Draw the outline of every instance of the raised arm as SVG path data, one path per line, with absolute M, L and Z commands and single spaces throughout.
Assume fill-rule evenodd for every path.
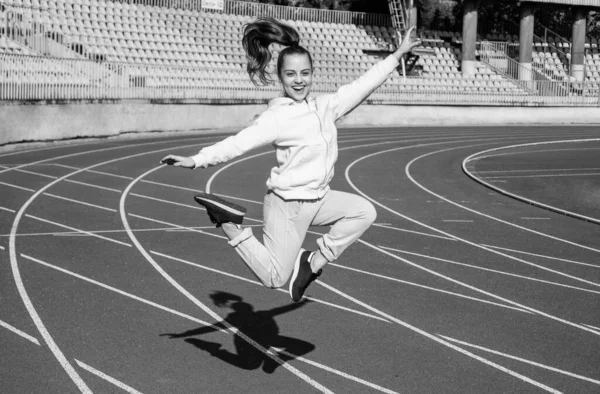
M 336 106 L 335 114 L 337 120 L 352 110 L 361 103 L 389 78 L 391 74 L 398 65 L 402 57 L 413 49 L 421 44 L 420 39 L 415 40 L 411 38 L 411 34 L 415 28 L 412 28 L 407 31 L 403 40 L 398 49 L 384 60 L 378 63 L 359 78 L 351 83 L 340 87 L 333 97 Z
M 213 145 L 204 148 L 196 155 L 188 157 L 173 155 L 168 155 L 161 160 L 162 163 L 191 169 L 200 167 L 204 168 L 226 162 L 247 152 L 253 149 L 273 143 L 276 139 L 278 134 L 278 130 L 274 114 L 267 110 L 260 115 L 252 124 L 235 135 L 227 138 Z

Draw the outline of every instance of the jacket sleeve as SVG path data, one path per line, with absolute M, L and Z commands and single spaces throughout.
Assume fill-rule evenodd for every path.
M 382 84 L 387 80 L 399 63 L 395 56 L 390 55 L 385 59 L 379 62 L 359 78 L 351 83 L 340 87 L 336 93 L 332 95 L 332 108 L 334 108 L 336 120 L 343 116 L 351 111 L 361 103 Z
M 271 111 L 267 110 L 260 115 L 252 124 L 235 135 L 227 138 L 213 145 L 204 148 L 196 155 L 191 157 L 195 163 L 195 168 L 201 167 L 204 168 L 226 162 L 243 154 L 253 149 L 273 143 L 277 139 L 278 131 L 275 115 Z

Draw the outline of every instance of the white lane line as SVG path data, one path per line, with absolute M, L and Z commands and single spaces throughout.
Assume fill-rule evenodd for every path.
M 463 160 L 462 165 L 463 172 L 469 177 L 475 181 L 503 195 L 508 196 L 535 206 L 547 209 L 551 211 L 556 212 L 572 217 L 591 222 L 596 224 L 600 224 L 600 220 L 579 214 L 523 197 L 519 195 L 509 192 L 504 189 L 495 186 L 473 175 L 467 168 L 469 162 L 480 159 L 479 155 L 494 151 L 503 150 L 527 146 L 546 145 L 558 143 L 600 141 L 600 139 L 588 139 L 586 140 L 572 140 L 552 141 L 524 144 L 513 145 L 490 149 L 472 154 Z M 472 211 L 475 213 L 509 225 L 547 237 L 555 240 L 600 253 L 600 250 L 546 234 L 537 232 L 537 231 L 516 225 L 488 215 L 476 211 Z M 451 204 L 457 204 L 448 200 Z M 461 208 L 469 210 L 467 207 Z M 580 148 L 581 151 L 586 148 Z
M 493 302 L 474 297 L 468 296 L 461 294 L 432 287 L 411 282 L 387 276 L 366 271 L 337 264 L 335 263 L 328 263 L 328 266 L 333 266 L 352 271 L 358 272 L 363 274 L 380 278 L 413 286 L 433 291 L 451 295 L 458 297 L 501 307 L 515 310 L 526 313 L 532 313 L 532 312 L 519 308 L 512 307 L 507 305 Z
M 93 374 L 123 390 L 131 394 L 143 394 L 137 390 L 114 378 L 94 368 L 76 359 L 75 358 L 75 362 L 83 369 Z
M 224 326 L 235 335 L 255 348 L 259 351 L 272 359 L 284 368 L 316 389 L 325 393 L 333 393 L 329 389 L 269 351 L 260 344 L 227 322 L 223 321 Z M 198 307 L 217 321 L 221 320 L 220 316 L 194 296 L 179 283 L 168 274 L 153 258 L 139 242 L 133 231 L 128 231 L 128 235 L 138 250 L 155 269 L 161 275 L 174 287 Z M 152 169 L 142 174 L 130 183 L 122 193 L 119 206 L 120 216 L 125 229 L 132 230 L 129 225 L 125 208 L 125 202 L 128 194 L 136 183 L 151 173 L 163 167 L 159 166 Z
M 459 204 L 428 189 L 415 180 L 410 173 L 410 169 L 413 163 L 428 156 L 457 149 L 459 148 L 449 148 L 427 153 L 419 156 L 410 161 L 405 168 L 405 173 L 412 183 L 420 188 L 424 191 L 441 199 L 457 207 L 487 218 L 508 224 L 515 227 L 522 227 L 512 223 L 504 221 Z M 466 239 L 457 237 L 457 238 L 465 243 L 473 246 L 510 259 L 546 271 L 578 281 L 595 286 L 600 287 L 600 283 L 595 282 L 539 265 L 489 248 L 484 247 L 481 245 L 470 241 Z M 437 229 L 436 230 L 443 234 L 449 235 Z M 468 147 L 479 146 L 477 145 L 471 145 Z M 412 218 L 408 220 L 414 221 Z M 527 229 L 528 231 L 532 231 L 531 229 Z M 422 224 L 426 227 L 429 226 Z
M 442 236 L 426 233 L 410 230 L 393 227 L 391 225 L 383 224 L 373 224 L 373 226 L 377 227 L 390 229 L 392 230 L 410 233 L 436 238 L 448 240 L 452 241 L 456 241 L 456 239 L 448 237 Z
M 66 228 L 75 232 L 86 234 L 90 236 L 96 237 L 101 239 L 119 244 L 125 246 L 132 247 L 132 245 L 127 243 L 123 242 L 110 238 L 87 231 L 79 229 L 45 219 L 37 217 L 32 215 L 26 214 L 25 216 L 33 219 L 60 227 Z
M 511 175 L 503 176 L 483 177 L 479 178 L 482 179 L 489 180 L 496 179 L 502 179 L 525 178 L 535 178 L 558 177 L 565 177 L 588 176 L 592 176 L 600 175 L 600 173 L 570 173 L 568 174 L 551 174 L 539 175 L 541 174 L 535 175 Z
M 37 197 L 49 188 L 62 180 L 78 173 L 80 171 L 76 171 L 51 182 L 37 191 L 24 203 L 16 214 L 11 229 L 9 243 L 10 263 L 14 281 L 20 296 L 37 329 L 54 356 L 60 364 L 63 369 L 82 393 L 87 394 L 92 392 L 65 356 L 52 337 L 41 319 L 34 306 L 25 287 L 18 264 L 16 248 L 16 236 L 20 222 L 25 212 Z M 58 160 L 83 155 L 88 155 L 95 152 L 104 152 L 128 147 L 128 145 L 121 145 L 116 147 L 102 148 L 97 150 L 78 152 L 37 161 L 20 166 L 21 167 L 43 163 L 53 160 Z M 121 157 L 88 167 L 91 168 L 117 161 L 148 154 L 160 152 L 169 149 L 173 149 L 173 147 Z M 140 146 L 160 143 L 164 145 L 164 141 L 155 141 L 148 143 L 136 144 L 134 148 L 139 148 Z M 0 174 L 12 170 L 12 168 L 7 170 L 0 170 Z
M 9 169 L 0 170 L 0 174 L 24 167 L 46 163 L 50 161 L 57 160 L 94 153 L 103 152 L 121 149 L 134 148 L 138 148 L 142 146 L 172 143 L 174 141 L 166 141 L 154 141 L 132 144 L 113 146 L 106 147 L 88 151 L 83 151 L 66 154 L 65 155 L 52 157 L 34 162 L 20 164 L 15 167 L 7 168 Z M 195 141 L 209 139 L 216 139 L 214 135 L 206 135 L 204 136 L 200 136 L 175 140 L 176 143 L 187 141 Z M 188 147 L 191 145 L 183 145 L 162 149 L 163 150 L 178 149 Z M 97 143 L 85 143 L 85 145 L 94 145 Z M 101 165 L 110 163 L 108 161 L 100 164 Z M 10 154 L 17 154 L 21 152 L 14 152 Z M 153 152 L 154 153 L 161 151 L 161 149 Z M 127 158 L 132 157 L 133 155 L 124 157 Z M 97 166 L 91 166 L 87 168 L 93 168 Z M 57 163 L 48 163 L 52 165 Z M 193 145 L 201 145 L 200 143 Z M 75 171 L 78 173 L 82 171 Z M 74 173 L 67 175 L 69 176 Z M 117 161 L 122 159 L 117 159 Z
M 22 257 L 31 261 L 66 274 L 103 288 L 132 299 L 143 303 L 161 310 L 204 326 L 215 326 L 208 322 L 148 300 L 97 281 L 65 269 L 26 255 L 21 253 Z M 395 393 L 395 392 L 335 369 L 308 359 L 294 355 L 283 350 L 281 353 L 303 362 L 332 373 L 357 382 L 386 393 Z M 227 330 L 217 327 L 216 329 L 222 333 L 231 334 Z M 386 321 L 388 321 L 378 316 L 376 318 Z
M 35 192 L 35 190 L 17 185 L 12 184 L 4 182 L 0 182 L 0 185 L 4 185 L 10 187 L 22 190 L 30 192 Z
M 600 333 L 600 327 L 594 326 L 587 324 L 583 324 L 588 327 L 596 330 Z
M 508 374 L 516 378 L 552 393 L 559 393 L 561 392 L 534 380 L 486 359 L 468 351 L 449 342 L 390 315 L 337 289 L 332 286 L 325 283 L 318 279 L 316 282 L 335 293 L 363 307 L 381 315 L 389 320 L 393 321 L 406 328 L 430 339 L 442 345 L 452 349 L 462 354 L 472 358 L 485 364 Z
M 598 150 L 600 149 L 600 147 L 596 148 L 570 148 L 556 149 L 534 150 L 515 152 L 509 152 L 501 153 L 490 155 L 475 157 L 468 161 L 474 161 L 481 160 L 486 158 L 490 158 L 503 156 L 523 154 L 530 155 L 536 153 L 554 152 L 575 151 Z M 599 140 L 596 138 L 590 138 L 592 139 L 570 140 L 566 140 L 554 141 L 539 143 L 535 143 L 536 145 L 556 143 L 574 142 L 577 141 L 577 142 L 590 141 L 596 142 Z M 499 148 L 496 148 L 482 152 L 479 154 L 506 149 L 503 147 Z M 511 148 L 516 147 L 521 147 L 524 145 L 518 145 L 514 146 L 511 146 Z
M 532 313 L 531 312 L 518 308 L 511 307 L 506 305 L 496 303 L 454 293 L 445 291 L 440 289 L 430 288 L 432 290 L 444 292 L 462 297 L 511 309 L 513 309 L 528 313 Z M 193 231 L 193 228 L 189 228 L 174 224 L 146 217 L 133 214 L 130 213 L 129 216 L 168 225 L 175 226 L 183 230 Z M 428 287 L 384 276 L 343 266 L 338 266 L 341 268 L 354 270 L 375 276 L 379 276 L 383 278 L 393 280 L 426 288 Z M 258 282 L 248 280 L 244 278 L 229 274 L 206 267 L 202 266 L 198 267 L 204 268 L 250 282 L 262 286 L 262 284 Z M 151 252 L 161 256 L 183 262 L 187 264 L 196 265 L 195 263 L 189 262 L 184 260 L 180 260 L 174 257 L 160 254 L 159 252 Z M 210 233 L 206 233 L 202 231 L 197 231 L 197 232 L 213 236 L 218 238 L 227 239 L 226 237 L 217 235 Z M 339 308 L 348 310 L 348 309 L 335 304 L 331 304 L 317 299 L 317 302 L 324 303 Z M 349 309 L 351 312 L 366 315 L 363 313 L 355 310 Z M 323 234 L 310 231 L 308 232 L 318 235 L 323 235 Z M 367 316 L 377 318 L 377 317 L 366 313 Z M 287 293 L 285 290 L 277 289 L 278 290 Z M 169 201 L 159 199 L 160 201 L 169 202 Z M 182 205 L 194 208 L 194 207 L 183 204 Z M 452 238 L 443 237 L 447 240 Z M 330 264 L 335 266 L 337 264 Z M 429 234 L 421 233 L 425 235 Z
M 113 192 L 120 193 L 120 190 L 103 186 L 75 180 L 70 179 L 66 179 L 65 182 L 96 188 Z M 38 172 L 29 171 L 27 170 L 17 169 L 14 171 L 19 172 L 26 173 L 43 177 L 51 179 L 58 179 L 58 177 Z M 75 168 L 77 167 L 72 167 Z
M 452 223 L 473 223 L 473 220 L 469 220 L 453 219 L 442 219 L 443 222 Z
M 529 255 L 554 260 L 566 262 L 596 268 L 600 268 L 600 265 L 595 265 L 567 259 L 559 258 L 552 256 L 537 254 L 513 249 L 505 248 L 497 246 L 482 244 L 484 246 L 491 248 L 502 250 L 509 251 L 521 254 Z
M 24 338 L 37 345 L 40 346 L 40 344 L 38 340 L 34 337 L 1 320 L 0 321 L 0 326 L 1 326 Z
M 213 237 L 227 240 L 227 237 L 196 229 L 191 227 L 187 227 L 155 219 L 139 215 L 128 213 L 128 216 L 134 217 L 140 219 L 157 223 L 174 227 L 180 229 L 192 232 L 195 232 L 211 236 Z M 126 228 L 126 232 L 133 231 L 132 229 L 127 230 Z
M 96 188 L 113 192 L 120 193 L 121 191 L 117 189 L 111 188 L 89 183 L 70 179 L 66 179 L 65 182 Z M 16 169 L 13 171 L 18 172 L 25 173 L 42 177 L 50 179 L 58 179 L 59 177 L 46 174 L 38 172 L 31 171 L 20 169 Z
M 116 213 L 116 209 L 109 208 L 90 203 L 65 197 L 49 193 L 44 193 L 44 195 L 63 200 L 79 204 L 104 210 Z
M 535 313 L 551 319 L 595 334 L 600 335 L 592 330 L 580 325 L 544 312 L 497 295 L 460 281 L 439 273 L 433 270 L 424 267 L 411 261 L 396 255 L 388 251 L 360 239 L 357 241 L 371 248 L 412 266 L 430 273 L 431 274 L 442 278 L 475 291 L 505 302 L 515 306 Z
M 199 193 L 203 192 L 202 190 L 180 186 L 153 181 L 147 180 L 142 180 L 139 182 L 155 185 L 182 190 L 189 191 L 195 193 Z M 243 198 L 232 196 L 215 193 L 212 193 L 220 197 L 228 198 L 240 201 L 256 204 L 260 204 L 260 202 Z M 256 155 L 259 156 L 265 154 L 263 153 Z M 269 151 L 265 153 L 270 153 Z M 166 200 L 161 200 L 164 201 Z
M 216 273 L 257 285 L 261 287 L 265 287 L 262 283 L 223 271 L 219 270 L 196 263 L 158 252 L 150 251 L 150 253 L 175 261 L 199 268 Z M 345 307 L 315 298 L 306 296 L 306 298 L 312 301 L 326 305 L 360 315 L 389 323 L 390 322 L 380 317 L 353 309 Z M 288 294 L 287 290 L 281 288 L 276 290 Z
M 504 357 L 522 362 L 531 365 L 544 369 L 562 374 L 571 377 L 589 382 L 596 384 L 600 384 L 600 381 L 584 376 L 536 362 L 497 351 L 484 347 L 476 345 L 449 337 L 440 334 L 436 334 L 449 341 L 460 344 L 466 346 L 478 349 L 486 352 Z
M 16 211 L 15 210 L 0 206 L 0 210 L 5 211 L 12 213 L 16 213 Z
M 276 348 L 271 348 L 281 354 L 285 355 L 294 359 L 316 367 L 322 369 L 326 371 L 340 376 L 346 379 L 351 380 L 384 393 L 389 394 L 399 394 L 396 392 L 365 380 L 346 373 L 327 366 L 305 358 L 293 354 L 284 350 Z
M 165 227 L 143 228 L 136 229 L 131 231 L 138 232 L 154 232 L 158 231 L 169 232 L 189 232 L 195 230 L 213 230 L 215 229 L 214 225 L 210 226 L 201 226 L 197 227 L 183 228 L 182 229 L 171 227 L 173 226 Z M 54 232 L 23 233 L 16 234 L 17 237 L 40 236 L 73 236 L 75 235 L 88 236 L 76 231 L 56 231 Z M 114 233 L 126 233 L 127 231 L 123 229 L 119 229 L 117 230 L 101 230 L 89 231 L 89 233 L 97 234 Z M 246 227 L 257 227 L 263 225 L 243 225 Z M 9 237 L 9 234 L 0 234 L 0 237 Z
M 600 168 L 573 168 L 569 169 L 532 169 L 526 170 L 528 169 L 512 170 L 487 170 L 481 171 L 473 170 L 472 172 L 479 174 L 488 173 L 509 173 L 532 172 L 541 172 L 564 171 L 593 171 L 600 170 Z
M 86 170 L 86 172 L 114 177 L 129 180 L 133 179 L 132 177 L 120 175 L 118 174 L 109 173 L 95 170 Z M 76 170 L 80 170 L 83 168 L 61 164 L 55 163 L 56 166 L 58 166 L 70 169 Z
M 38 176 L 51 179 L 57 179 L 57 177 L 41 173 L 34 172 L 17 168 L 15 168 L 14 171 L 17 172 Z M 0 168 L 10 169 L 10 167 L 8 167 L 0 165 Z
M 456 265 L 463 266 L 484 271 L 498 273 L 496 274 L 504 275 L 537 282 L 548 284 L 556 286 L 568 288 L 577 290 L 596 294 L 600 294 L 600 291 L 592 290 L 564 284 L 530 277 L 520 275 L 503 271 L 491 269 L 465 263 L 458 262 L 450 260 L 427 255 L 411 252 L 394 248 L 382 246 L 380 245 L 381 248 L 392 251 L 396 252 L 420 257 L 433 260 L 445 262 Z
M 163 199 L 135 193 L 130 193 L 130 195 L 146 199 L 160 202 L 189 208 L 199 210 L 205 211 L 206 209 L 201 206 L 197 205 L 195 206 L 188 204 L 180 203 Z
M 443 275 L 435 271 L 428 269 L 369 243 L 359 239 L 358 241 L 393 258 L 442 278 L 481 293 L 533 312 L 554 320 L 598 335 L 599 334 L 590 329 L 581 325 L 566 320 L 504 298 L 467 284 Z M 486 248 L 467 240 L 453 235 L 441 230 L 418 221 L 402 214 L 377 201 L 366 194 L 356 187 L 350 178 L 349 173 L 352 167 L 357 163 L 368 158 L 384 153 L 401 150 L 398 148 L 395 148 L 373 153 L 359 158 L 346 167 L 345 176 L 348 183 L 356 192 L 375 204 L 391 213 L 443 235 L 448 237 L 452 237 L 465 243 L 486 250 L 499 254 L 499 253 L 490 248 Z M 410 178 L 412 180 L 408 171 L 405 171 Z M 514 259 L 514 257 L 502 254 L 508 257 Z
M 349 147 L 339 148 L 338 151 L 341 151 L 369 147 L 383 145 L 393 143 L 403 143 L 419 141 L 437 140 L 444 139 L 442 142 L 425 144 L 420 144 L 397 148 L 398 150 L 439 144 L 456 142 L 460 142 L 460 140 L 456 141 L 447 141 L 457 139 L 465 137 L 441 137 L 407 139 L 403 138 L 395 140 L 390 140 L 376 143 L 359 145 Z M 211 187 L 213 182 L 220 173 L 232 166 L 251 159 L 268 154 L 273 152 L 268 151 L 243 158 L 229 163 L 223 166 L 212 175 L 207 182 L 205 188 L 205 193 L 211 193 Z
M 85 202 L 56 195 L 49 193 L 43 193 L 43 194 L 51 197 L 68 201 L 97 208 L 114 212 L 116 212 L 116 210 L 109 208 L 103 207 L 89 203 Z M 35 190 L 8 183 L 0 182 L 0 184 L 27 191 L 31 192 L 35 192 Z M 15 213 L 16 211 L 6 208 L 0 207 L 0 210 L 4 210 L 10 212 Z
M 21 253 L 21 257 L 36 263 L 47 267 L 66 274 L 79 279 L 98 286 L 116 293 L 159 309 L 184 318 L 202 325 L 210 326 L 212 324 L 202 320 L 198 319 L 192 316 L 182 313 L 170 308 L 146 299 L 124 291 L 103 283 L 76 273 L 68 270 L 43 261 L 33 257 Z M 222 328 L 218 330 L 225 332 Z
M 343 266 L 339 266 L 340 268 L 349 269 L 379 277 L 404 283 L 431 289 L 431 290 L 443 292 L 470 299 L 503 307 L 518 310 L 522 312 L 531 313 L 531 312 L 518 308 L 483 300 L 480 299 L 446 291 L 416 284 L 417 283 L 408 282 L 393 278 L 391 278 L 380 275 Z M 256 284 L 262 286 L 259 282 L 248 280 L 246 278 L 240 277 L 206 267 L 190 262 L 156 252 L 149 251 L 152 253 L 176 260 L 184 263 L 198 266 L 212 271 L 217 272 Z M 192 231 L 194 230 L 192 229 L 171 223 L 133 214 L 128 215 L 138 218 L 178 227 L 183 230 Z M 339 308 L 348 310 L 354 313 L 356 313 L 379 319 L 378 317 L 360 312 L 352 309 L 348 309 L 335 304 L 331 304 L 324 301 L 313 299 L 318 302 L 327 304 Z M 226 237 L 220 236 L 214 234 L 198 231 L 198 232 L 220 238 L 227 239 Z M 172 203 L 169 201 L 160 199 L 150 198 L 161 202 Z M 189 205 L 176 203 L 176 204 L 196 209 L 197 208 Z M 445 237 L 439 237 L 449 240 L 454 240 L 451 238 Z M 312 232 L 309 232 L 314 234 L 321 235 L 323 234 Z M 277 289 L 278 290 L 287 293 L 285 290 Z M 418 233 L 424 235 L 430 235 L 425 233 Z M 405 231 L 414 232 L 409 230 L 403 230 Z M 439 236 L 432 235 L 438 238 Z M 260 203 L 256 201 L 251 202 Z M 382 225 L 381 225 L 381 227 L 387 227 Z M 335 264 L 330 265 L 338 266 Z
M 546 217 L 521 217 L 522 220 L 550 220 L 550 218 Z
M 97 185 L 84 182 L 72 180 L 70 179 L 66 179 L 65 182 L 67 182 L 85 186 L 95 188 L 112 192 L 117 193 L 121 193 L 121 191 L 120 190 L 108 187 Z

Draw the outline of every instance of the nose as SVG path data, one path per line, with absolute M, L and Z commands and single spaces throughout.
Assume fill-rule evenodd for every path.
M 303 79 L 302 75 L 298 74 L 297 73 L 294 79 L 294 82 L 296 83 L 300 83 L 304 80 Z

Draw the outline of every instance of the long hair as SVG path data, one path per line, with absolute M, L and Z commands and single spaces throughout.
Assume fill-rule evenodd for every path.
M 274 81 L 267 70 L 267 66 L 272 58 L 272 55 L 269 49 L 269 44 L 276 43 L 287 47 L 280 52 L 277 62 L 277 73 L 279 75 L 285 56 L 292 54 L 300 54 L 309 56 L 311 68 L 313 64 L 311 55 L 307 49 L 299 45 L 300 39 L 299 33 L 292 27 L 273 18 L 267 17 L 260 17 L 253 22 L 245 25 L 242 44 L 247 56 L 247 71 L 252 81 L 256 86 L 273 84 Z

